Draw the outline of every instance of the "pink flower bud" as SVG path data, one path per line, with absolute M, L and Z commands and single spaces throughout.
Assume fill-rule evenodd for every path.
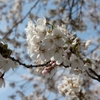
M 53 64 L 53 61 L 51 61 L 50 64 Z
M 55 61 L 53 64 L 52 62 L 52 66 L 55 67 L 56 65 Z
M 45 68 L 42 72 L 42 74 L 47 74 L 48 72 Z

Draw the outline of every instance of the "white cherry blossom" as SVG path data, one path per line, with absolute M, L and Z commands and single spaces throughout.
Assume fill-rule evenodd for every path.
M 48 39 L 48 37 L 44 39 L 43 42 L 46 48 L 51 49 L 54 43 L 53 39 L 51 38 L 53 37 L 49 37 Z
M 5 72 L 9 70 L 11 67 L 14 71 L 15 66 L 14 61 L 13 61 L 10 59 L 5 59 L 2 64 L 1 66 L 2 66 L 1 70 L 3 70 Z
M 41 18 L 37 19 L 37 20 L 36 24 L 39 25 L 43 26 L 44 25 L 46 24 L 46 20 L 44 16 L 43 18 Z
M 49 51 L 45 46 L 40 46 L 39 51 L 40 56 L 41 60 L 45 60 L 46 61 L 50 60 L 51 56 L 52 58 L 53 53 L 50 49 Z
M 4 71 L 5 72 L 9 70 L 11 67 L 14 71 L 15 66 L 14 61 L 10 60 L 12 59 L 7 58 L 7 59 L 1 56 L 3 55 L 0 55 L 0 56 L 0 70 Z
M 69 59 L 68 61 L 68 58 L 64 56 L 63 59 L 64 57 L 63 62 L 64 66 L 70 66 L 71 63 Z
M 83 70 L 84 72 L 84 67 L 86 70 L 88 66 L 84 65 L 84 61 L 82 61 L 82 56 L 80 52 L 82 47 L 86 48 L 83 50 L 87 49 L 90 44 L 90 41 L 86 41 L 85 43 L 81 42 L 79 38 L 78 37 L 77 38 L 75 33 L 70 34 L 70 32 L 67 28 L 66 30 L 66 26 L 62 25 L 63 26 L 56 26 L 51 28 L 53 29 L 48 30 L 48 28 L 46 24 L 46 20 L 44 17 L 42 18 L 37 19 L 36 24 L 35 26 L 32 22 L 33 21 L 29 21 L 28 25 L 26 29 L 27 34 L 26 38 L 27 37 L 28 51 L 34 63 L 35 61 L 41 60 L 42 63 L 51 60 L 56 62 L 56 64 L 61 65 L 59 64 L 63 63 L 65 67 L 71 67 L 71 72 L 73 73 L 75 69 Z M 84 45 L 81 44 L 83 43 Z
M 82 87 L 83 82 L 84 82 L 81 76 L 82 75 L 77 75 L 71 74 L 73 75 L 65 76 L 63 78 L 62 83 L 58 85 L 58 89 L 62 95 L 63 94 L 66 95 L 68 98 L 68 100 L 73 100 L 73 98 L 78 98 L 77 95 L 83 88 Z
M 66 43 L 64 43 L 64 38 L 63 40 L 64 35 L 59 29 L 55 28 L 54 27 L 52 34 L 53 32 L 52 36 L 55 44 L 61 46 L 62 46 Z
M 85 44 L 85 48 L 87 49 L 90 45 L 91 44 L 91 40 L 87 40 Z

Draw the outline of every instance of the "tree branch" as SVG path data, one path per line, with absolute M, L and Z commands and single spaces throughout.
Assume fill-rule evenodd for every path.
M 97 74 L 94 70 L 92 70 L 91 68 L 88 69 L 89 70 L 89 72 L 88 71 L 85 72 L 88 74 L 88 76 L 90 76 L 91 78 L 100 82 L 100 75 Z M 93 74 L 93 75 L 90 75 Z M 89 73 L 89 72 L 91 72 Z M 90 73 L 91 73 L 91 74 Z M 94 76 L 93 76 L 94 75 Z
M 9 57 L 10 60 L 11 58 L 11 60 L 16 62 L 20 64 L 21 65 L 22 65 L 27 68 L 39 67 L 43 67 L 48 65 L 50 61 L 49 61 L 44 64 L 32 65 L 26 65 L 26 64 L 21 62 L 17 59 L 16 59 L 13 57 Z

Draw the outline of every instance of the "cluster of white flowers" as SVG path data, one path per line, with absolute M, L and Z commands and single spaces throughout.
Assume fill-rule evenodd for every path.
M 82 86 L 84 81 L 83 80 L 86 76 L 85 70 L 86 70 L 91 67 L 92 69 L 92 61 L 88 58 L 86 58 L 84 54 L 84 50 L 87 50 L 91 42 L 92 41 L 88 40 L 85 42 L 81 41 L 76 35 L 75 33 L 70 33 L 70 32 L 67 28 L 66 30 L 66 26 L 62 25 L 63 26 L 57 26 L 47 25 L 46 19 L 44 18 L 39 18 L 34 25 L 30 19 L 27 26 L 25 30 L 26 30 L 27 34 L 26 37 L 26 41 L 28 45 L 28 52 L 30 55 L 30 56 L 34 63 L 38 64 L 42 64 L 48 62 L 49 60 L 49 64 L 46 65 L 48 66 L 36 68 L 35 72 L 38 73 L 39 71 L 39 75 L 44 76 L 45 76 L 45 79 L 48 79 L 53 77 L 56 71 L 57 66 L 61 66 L 66 67 L 64 68 L 70 67 L 70 73 L 75 74 L 73 75 L 68 77 L 66 76 L 63 81 L 58 87 L 59 91 L 63 94 L 69 97 L 69 100 L 80 100 L 80 98 L 83 100 L 86 100 L 84 99 L 83 99 L 85 95 L 85 90 Z M 80 95 L 80 94 L 84 94 L 84 96 L 82 98 Z M 78 97 L 79 99 L 77 99 Z M 77 76 L 78 75 L 80 76 Z
M 81 76 L 81 75 L 76 76 L 78 75 L 72 75 L 70 76 L 64 76 L 64 79 L 63 79 L 61 84 L 59 84 L 58 88 L 61 94 L 67 96 L 68 98 L 68 100 L 86 100 L 82 98 L 85 98 L 83 97 L 82 96 L 82 94 L 80 98 L 80 93 L 84 94 L 85 92 L 83 87 L 82 86 L 84 82 L 82 77 Z
M 0 87 L 5 86 L 5 82 L 4 77 L 5 72 L 7 72 L 10 68 L 14 69 L 15 67 L 14 61 L 13 61 L 7 57 L 10 56 L 11 52 L 10 48 L 9 50 L 7 46 L 1 38 L 0 41 Z
M 74 72 L 75 69 L 82 70 L 84 70 L 88 68 L 89 65 L 90 67 L 90 63 L 85 59 L 85 62 L 84 59 L 82 57 L 81 51 L 84 50 L 86 50 L 90 44 L 90 40 L 89 40 L 85 42 L 80 41 L 80 39 L 76 37 L 76 34 L 74 33 L 70 34 L 70 32 L 67 28 L 66 30 L 66 26 L 62 25 L 63 26 L 57 26 L 47 25 L 46 23 L 46 19 L 44 18 L 39 18 L 34 25 L 30 19 L 27 26 L 25 30 L 26 30 L 27 34 L 26 36 L 26 40 L 28 45 L 28 51 L 30 55 L 30 56 L 34 62 L 39 62 L 40 64 L 44 63 L 48 61 L 55 61 L 57 65 L 60 65 L 61 63 L 65 66 L 63 67 L 71 67 L 71 72 Z
M 36 26 L 33 24 L 31 20 L 30 20 L 26 29 L 27 34 L 28 32 L 27 36 L 27 40 L 29 53 L 31 56 L 31 57 L 34 61 L 40 59 L 42 64 L 43 63 L 46 61 L 48 61 L 52 59 L 56 60 L 59 63 L 61 63 L 63 58 L 63 53 L 64 51 L 62 47 L 64 46 L 65 42 L 64 38 L 65 36 L 64 31 L 63 33 L 61 29 L 60 28 L 60 27 L 55 28 L 53 29 L 49 29 L 46 25 L 46 19 L 44 18 L 42 19 L 38 19 L 36 23 Z
M 15 67 L 15 66 L 14 62 L 10 59 L 6 58 L 8 59 L 4 58 L 0 53 L 0 87 L 5 86 L 4 73 L 7 72 L 10 68 L 14 69 Z

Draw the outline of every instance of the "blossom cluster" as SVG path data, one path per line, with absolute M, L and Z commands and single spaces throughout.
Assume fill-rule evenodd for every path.
M 4 75 L 4 73 L 8 71 L 10 68 L 14 69 L 15 67 L 15 65 L 13 61 L 7 58 L 8 59 L 4 58 L 0 53 L 0 87 L 5 86 Z
M 62 81 L 63 82 L 59 84 L 58 89 L 62 95 L 64 95 L 68 97 L 68 100 L 76 100 L 80 100 L 80 99 L 77 99 L 80 98 L 81 98 L 81 99 L 81 100 L 84 100 L 83 98 L 85 97 L 82 97 L 82 94 L 81 97 L 80 96 L 79 94 L 81 93 L 84 94 L 85 92 L 83 87 L 82 86 L 84 82 L 83 77 L 82 79 L 81 75 L 72 75 L 70 76 L 64 76 Z
M 10 68 L 14 69 L 15 67 L 14 61 L 10 60 L 12 59 L 10 59 L 6 57 L 10 56 L 11 52 L 10 48 L 9 50 L 6 44 L 3 44 L 3 42 L 1 38 L 0 40 L 0 87 L 5 86 L 4 76 L 5 72 L 7 72 Z
M 41 64 L 50 61 L 55 61 L 57 66 L 62 64 L 65 67 L 71 67 L 71 72 L 77 73 L 78 72 L 81 70 L 83 71 L 87 69 L 90 66 L 91 62 L 90 60 L 84 57 L 84 55 L 82 55 L 82 51 L 86 50 L 89 46 L 91 42 L 90 40 L 85 41 L 87 42 L 82 42 L 76 35 L 75 33 L 70 33 L 70 32 L 66 27 L 65 25 L 59 26 L 55 26 L 48 24 L 47 23 L 45 18 L 39 18 L 34 25 L 32 21 L 33 20 L 29 20 L 28 24 L 25 30 L 26 30 L 27 35 L 26 36 L 26 41 L 28 45 L 28 51 L 34 63 L 35 62 Z
M 28 53 L 29 53 L 31 58 L 35 64 L 43 64 L 47 62 L 50 62 L 46 65 L 48 66 L 36 68 L 37 69 L 33 71 L 36 73 L 40 72 L 39 73 L 38 75 L 44 76 L 45 79 L 52 78 L 55 74 L 56 70 L 58 66 L 62 66 L 66 68 L 70 67 L 70 73 L 74 74 L 73 75 L 68 77 L 69 76 L 65 76 L 63 82 L 62 80 L 62 84 L 59 85 L 58 88 L 61 93 L 61 94 L 66 95 L 69 99 L 67 100 L 75 100 L 79 98 L 79 99 L 86 100 L 83 98 L 86 98 L 85 91 L 84 87 L 83 89 L 84 80 L 82 79 L 86 78 L 86 74 L 85 71 L 89 68 L 93 66 L 92 63 L 92 61 L 88 58 L 86 58 L 84 54 L 84 50 L 87 50 L 91 42 L 92 41 L 88 40 L 84 42 L 79 39 L 74 32 L 72 34 L 68 29 L 67 30 L 65 25 L 59 26 L 54 26 L 50 24 L 47 24 L 46 19 L 44 18 L 40 18 L 33 24 L 32 20 L 29 20 L 28 24 L 25 30 L 26 30 L 26 41 L 28 45 Z M 83 97 L 79 95 L 83 93 Z
M 63 76 L 63 78 L 62 82 L 58 85 L 58 89 L 59 91 L 62 95 L 67 97 L 67 100 L 99 100 L 100 98 L 99 96 L 98 98 L 99 90 L 97 89 L 99 85 L 97 85 L 99 83 L 95 84 L 98 86 L 94 89 L 93 86 L 91 89 L 87 89 L 84 84 L 85 84 L 86 80 L 85 81 L 82 74 L 77 75 L 71 74 L 70 74 L 66 76 Z M 99 99 L 96 99 L 97 98 Z

